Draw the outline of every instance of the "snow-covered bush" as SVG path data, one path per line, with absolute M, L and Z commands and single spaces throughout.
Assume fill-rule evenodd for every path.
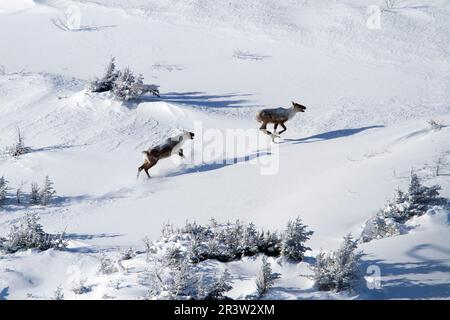
M 53 198 L 56 193 L 56 192 L 53 187 L 53 183 L 49 178 L 47 175 L 44 180 L 44 184 L 39 194 L 40 204 L 45 206 L 49 204 Z
M 261 231 L 259 234 L 258 241 L 258 251 L 268 256 L 276 256 L 276 257 L 280 256 L 282 247 L 282 241 L 281 236 L 276 232 L 265 231 Z
M 362 242 L 367 242 L 373 240 L 399 235 L 403 232 L 403 226 L 392 218 L 386 218 L 381 211 L 373 217 L 368 220 L 365 224 L 360 238 Z
M 120 252 L 120 255 L 119 260 L 122 261 L 129 260 L 135 257 L 136 254 L 135 253 L 131 247 Z
M 439 123 L 433 119 L 432 119 L 428 121 L 428 123 L 430 126 L 432 130 L 437 131 L 438 131 L 445 127 L 443 124 Z
M 242 239 L 242 243 L 241 245 L 243 249 L 243 254 L 247 256 L 251 256 L 257 254 L 259 251 L 259 241 L 258 232 L 254 224 L 251 222 L 245 227 Z
M 171 286 L 171 292 L 174 298 L 179 299 L 184 299 L 197 298 L 198 294 L 197 287 L 198 289 L 198 278 L 195 272 L 193 272 L 193 267 L 187 262 L 180 264 L 178 268 L 173 271 L 173 282 Z
M 416 173 L 411 172 L 409 187 L 407 193 L 398 189 L 393 200 L 389 201 L 386 206 L 382 209 L 373 217 L 368 220 L 365 224 L 360 238 L 364 243 L 375 239 L 379 239 L 404 233 L 407 229 L 403 224 L 413 217 L 423 215 L 432 207 L 436 205 L 445 205 L 446 200 L 439 196 L 439 190 L 442 188 L 438 185 L 434 185 L 429 187 L 422 184 L 420 179 Z
M 297 218 L 288 222 L 287 227 L 283 234 L 282 239 L 282 255 L 293 261 L 300 261 L 304 259 L 304 254 L 307 250 L 311 250 L 310 248 L 305 246 L 304 243 L 309 240 L 314 231 L 307 231 L 307 226 L 303 224 L 301 219 L 298 216 Z
M 423 215 L 431 206 L 438 205 L 442 205 L 446 203 L 445 199 L 439 197 L 439 190 L 441 190 L 441 186 L 437 185 L 430 186 L 430 187 L 422 185 L 422 184 L 418 176 L 412 171 L 410 181 L 408 192 L 408 204 L 407 210 L 406 219 L 410 218 L 413 216 Z
M 25 146 L 24 139 L 24 138 L 21 132 L 20 128 L 17 128 L 17 139 L 15 143 L 9 148 L 9 153 L 14 157 L 19 157 L 19 156 L 27 153 L 30 152 L 30 148 Z
M 162 242 L 179 246 L 180 244 L 187 249 L 183 253 L 183 258 L 187 258 L 193 263 L 197 263 L 209 259 L 215 259 L 222 262 L 227 262 L 239 259 L 243 256 L 250 256 L 261 253 L 271 256 L 279 256 L 281 252 L 281 236 L 276 232 L 266 232 L 257 230 L 253 223 L 246 224 L 238 220 L 221 224 L 213 219 L 206 225 L 201 225 L 194 222 L 188 222 L 182 227 L 177 229 L 171 224 L 165 224 L 162 231 Z
M 64 300 L 64 295 L 63 288 L 60 286 L 58 286 L 54 293 L 53 298 L 51 299 L 56 300 Z
M 116 69 L 115 61 L 115 57 L 112 57 L 105 71 L 105 75 L 101 78 L 97 78 L 93 81 L 90 84 L 90 91 L 99 93 L 104 92 L 110 91 L 113 87 L 115 82 L 120 75 L 120 71 Z
M 0 249 L 2 249 L 9 253 L 13 253 L 20 250 L 33 249 L 46 250 L 51 248 L 60 249 L 64 249 L 67 245 L 64 239 L 64 233 L 58 235 L 54 235 L 44 232 L 42 225 L 38 223 L 39 219 L 40 219 L 37 213 L 27 213 L 17 224 L 13 225 L 9 234 L 0 244 Z
M 30 200 L 30 204 L 35 205 L 41 204 L 40 203 L 40 189 L 37 183 L 33 182 L 31 184 Z
M 267 292 L 269 288 L 273 286 L 274 282 L 278 277 L 278 275 L 273 273 L 272 272 L 271 266 L 269 262 L 268 261 L 266 256 L 263 256 L 261 269 L 255 281 L 257 292 L 259 297 L 263 296 Z
M 347 234 L 340 248 L 336 251 L 326 254 L 322 252 L 317 255 L 315 265 L 312 266 L 313 273 L 312 278 L 315 282 L 318 290 L 325 291 L 338 291 L 354 289 L 361 280 L 362 276 L 358 266 L 363 253 L 357 251 L 357 241 L 353 240 L 352 236 Z
M 3 176 L 1 177 L 0 178 L 0 206 L 6 199 L 8 186 L 8 182 Z
M 87 285 L 87 279 L 85 278 L 83 278 L 76 281 L 73 284 L 72 282 L 72 286 L 71 290 L 76 294 L 79 295 L 87 293 L 91 291 L 92 290 L 92 286 Z
M 166 249 L 166 251 L 164 255 L 164 262 L 165 262 L 167 266 L 176 267 L 180 265 L 184 260 L 184 254 L 180 247 L 178 246 L 172 245 Z
M 122 70 L 116 70 L 115 58 L 113 57 L 109 63 L 102 78 L 97 78 L 90 83 L 89 90 L 96 93 L 107 92 L 111 92 L 116 99 L 123 101 L 127 101 L 136 99 L 148 92 L 159 97 L 158 85 L 148 84 L 143 84 L 143 75 L 135 75 L 128 67 Z
M 123 101 L 127 101 L 139 98 L 144 92 L 143 87 L 143 75 L 136 75 L 127 67 L 121 72 L 119 76 L 115 81 L 112 88 L 112 92 L 116 98 Z
M 56 192 L 53 187 L 53 183 L 49 178 L 47 175 L 44 180 L 44 183 L 42 189 L 41 189 L 37 183 L 33 182 L 31 183 L 30 204 L 35 205 L 43 205 L 45 206 L 50 204 L 56 193 Z
M 205 300 L 225 300 L 230 299 L 224 294 L 232 289 L 229 272 L 225 269 L 221 276 L 214 279 L 211 284 L 209 284 L 202 282 L 199 290 L 199 298 Z
M 21 199 L 22 201 L 22 190 L 24 183 L 22 182 L 18 188 L 16 190 L 16 200 L 17 204 L 21 204 L 22 203 Z
M 99 263 L 98 271 L 100 274 L 107 275 L 114 273 L 118 271 L 118 268 L 116 267 L 116 263 L 110 258 L 103 254 L 100 258 L 100 265 Z

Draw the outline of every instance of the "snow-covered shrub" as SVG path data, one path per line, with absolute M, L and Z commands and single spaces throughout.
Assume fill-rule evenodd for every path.
M 32 205 L 36 205 L 40 204 L 40 189 L 37 183 L 33 182 L 31 184 L 30 201 L 30 202 Z
M 166 265 L 172 267 L 176 267 L 183 263 L 185 257 L 184 253 L 179 246 L 172 245 L 166 249 L 166 251 L 164 255 L 164 261 Z
M 220 277 L 214 279 L 214 281 L 210 284 L 206 284 L 203 282 L 200 289 L 198 290 L 200 294 L 199 293 L 199 298 L 205 300 L 225 300 L 230 299 L 224 294 L 232 289 L 229 272 L 225 269 L 223 273 Z
M 45 206 L 50 204 L 56 193 L 56 192 L 53 187 L 53 183 L 49 178 L 47 175 L 44 180 L 44 183 L 42 189 L 41 189 L 37 183 L 33 182 L 31 184 L 30 200 L 30 204 L 35 205 L 43 205 Z
M 8 182 L 3 176 L 1 177 L 0 178 L 0 206 L 6 199 L 8 186 Z
M 51 248 L 60 249 L 64 249 L 67 245 L 64 239 L 64 234 L 54 235 L 44 232 L 42 225 L 38 223 L 39 219 L 40 219 L 37 213 L 27 213 L 17 224 L 13 225 L 9 234 L 1 246 L 6 252 L 13 253 L 20 250 L 33 249 L 46 250 Z
M 445 127 L 443 124 L 439 123 L 433 119 L 432 119 L 428 121 L 428 123 L 430 126 L 432 130 L 437 131 L 438 131 Z
M 22 182 L 18 188 L 16 190 L 16 200 L 17 204 L 21 204 L 22 194 L 22 190 L 24 183 Z
M 424 214 L 432 207 L 446 204 L 446 200 L 439 196 L 439 190 L 442 188 L 438 185 L 434 185 L 429 187 L 422 184 L 420 179 L 415 172 L 411 172 L 409 187 L 407 193 L 398 189 L 393 200 L 389 201 L 387 205 L 365 223 L 360 239 L 361 241 L 366 242 L 376 239 L 379 239 L 404 233 L 407 229 L 403 224 L 414 216 L 420 216 Z
M 282 247 L 282 241 L 281 236 L 276 232 L 265 231 L 261 231 L 259 234 L 258 239 L 258 251 L 268 256 L 276 256 L 276 257 L 280 256 Z
M 19 157 L 19 156 L 27 153 L 30 152 L 30 148 L 25 146 L 24 139 L 24 138 L 21 132 L 20 128 L 17 128 L 17 139 L 15 143 L 9 149 L 9 153 L 14 157 Z
M 358 266 L 363 253 L 357 251 L 357 241 L 353 240 L 352 236 L 347 234 L 340 248 L 336 251 L 327 254 L 323 253 L 319 253 L 316 258 L 316 263 L 312 267 L 313 272 L 312 279 L 314 279 L 318 290 L 325 291 L 338 291 L 354 289 L 361 280 L 362 276 Z
M 128 248 L 120 252 L 120 255 L 119 260 L 122 261 L 129 260 L 135 257 L 136 255 L 132 248 Z
M 302 261 L 304 257 L 304 253 L 308 250 L 312 250 L 310 248 L 305 246 L 304 243 L 309 240 L 314 231 L 307 231 L 307 226 L 303 224 L 301 219 L 298 216 L 297 218 L 288 222 L 287 227 L 282 236 L 282 255 L 294 261 Z
M 102 255 L 100 258 L 100 265 L 99 263 L 98 271 L 100 274 L 107 275 L 117 272 L 118 270 L 114 261 L 110 258 L 105 255 Z
M 113 84 L 112 91 L 114 95 L 118 100 L 127 101 L 139 98 L 140 96 L 144 94 L 143 85 L 143 75 L 135 75 L 127 66 L 120 74 Z
M 53 182 L 50 180 L 48 176 L 46 176 L 44 182 L 44 184 L 40 192 L 39 196 L 40 204 L 45 206 L 49 204 L 56 193 L 56 192 L 53 187 Z
M 278 277 L 278 275 L 273 273 L 272 272 L 271 266 L 269 262 L 268 261 L 266 256 L 263 256 L 261 269 L 255 281 L 257 292 L 259 296 L 260 297 L 264 295 L 268 290 L 269 288 L 273 286 L 274 282 Z
M 171 286 L 171 292 L 175 299 L 184 299 L 197 298 L 198 294 L 198 278 L 191 265 L 187 262 L 180 264 L 179 268 L 173 271 L 173 283 Z
M 128 68 L 121 70 L 117 70 L 114 56 L 109 63 L 102 78 L 97 78 L 89 84 L 89 90 L 96 93 L 107 92 L 111 92 L 115 98 L 122 101 L 126 101 L 136 99 L 148 92 L 159 97 L 159 93 L 158 86 L 153 84 L 144 84 L 142 75 L 136 75 Z
M 372 240 L 380 239 L 393 236 L 400 235 L 403 229 L 402 224 L 398 223 L 392 218 L 388 218 L 384 216 L 382 212 L 377 214 L 366 222 L 360 238 L 362 242 L 368 242 Z
M 92 286 L 86 285 L 87 281 L 87 279 L 85 278 L 83 278 L 79 280 L 74 282 L 71 289 L 75 294 L 79 295 L 87 293 L 91 291 L 92 290 Z
M 51 299 L 56 300 L 64 300 L 64 295 L 63 288 L 60 286 L 58 286 L 54 293 L 53 298 Z
M 257 254 L 259 250 L 259 241 L 258 232 L 254 224 L 251 222 L 245 227 L 242 240 L 242 244 L 241 245 L 243 249 L 243 254 L 246 256 L 251 256 Z
M 144 246 L 145 246 L 146 258 L 147 263 L 150 259 L 150 255 L 156 253 L 155 249 L 153 247 L 153 242 L 147 237 L 146 236 L 143 240 Z
M 189 299 L 198 299 L 198 289 L 199 285 L 198 270 L 196 270 L 194 265 L 185 259 L 174 264 L 169 264 L 166 262 L 164 257 L 156 256 L 152 256 L 152 259 L 148 263 L 148 267 L 140 276 L 140 283 L 148 288 L 146 299 L 168 300 Z
M 409 197 L 408 198 L 409 205 L 407 209 L 407 214 L 406 218 L 409 218 L 413 216 L 423 215 L 428 209 L 435 205 L 442 205 L 446 203 L 445 199 L 439 197 L 439 190 L 441 190 L 441 186 L 437 185 L 430 186 L 430 187 L 422 185 L 422 184 L 418 176 L 412 171 L 410 181 L 408 192 Z
M 114 84 L 117 79 L 120 75 L 120 71 L 116 69 L 115 61 L 115 57 L 112 57 L 106 69 L 104 76 L 101 78 L 97 78 L 93 81 L 90 84 L 90 91 L 93 92 L 101 93 L 102 92 L 106 92 L 112 90 Z
M 275 232 L 268 232 L 258 231 L 253 223 L 245 224 L 238 220 L 221 224 L 212 219 L 209 224 L 203 226 L 194 222 L 188 222 L 182 227 L 177 229 L 171 224 L 165 224 L 163 228 L 161 241 L 165 243 L 181 245 L 186 248 L 184 254 L 191 262 L 196 263 L 209 259 L 215 259 L 222 262 L 227 262 L 239 259 L 243 256 L 251 256 L 260 253 L 273 256 L 279 256 L 281 251 L 281 236 Z

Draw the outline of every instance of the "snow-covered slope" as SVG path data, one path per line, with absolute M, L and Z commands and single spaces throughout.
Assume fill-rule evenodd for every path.
M 288 220 L 299 215 L 315 232 L 308 245 L 316 252 L 335 249 L 345 233 L 359 234 L 363 223 L 389 199 L 397 188 L 406 188 L 410 170 L 414 168 L 427 184 L 438 183 L 443 187 L 442 196 L 450 197 L 449 167 L 443 167 L 444 175 L 433 177 L 433 162 L 440 156 L 450 157 L 450 126 L 434 131 L 427 122 L 431 118 L 446 125 L 450 124 L 449 32 L 450 5 L 442 0 L 400 5 L 397 9 L 382 12 L 382 30 L 370 30 L 365 27 L 367 1 L 264 1 L 177 1 L 46 1 L 0 2 L 0 39 L 7 44 L 0 51 L 0 148 L 12 145 L 19 125 L 32 152 L 15 159 L 3 154 L 0 159 L 0 174 L 8 179 L 12 195 L 0 212 L 0 236 L 4 236 L 10 228 L 31 207 L 14 203 L 13 193 L 23 182 L 27 192 L 31 181 L 41 182 L 47 174 L 54 182 L 59 197 L 50 207 L 35 207 L 47 232 L 67 231 L 70 242 L 69 251 L 25 252 L 0 257 L 0 298 L 51 297 L 58 285 L 67 283 L 67 270 L 76 265 L 95 288 L 87 297 L 102 298 L 111 279 L 95 279 L 99 253 L 105 251 L 113 253 L 119 248 L 142 248 L 142 238 L 158 239 L 163 222 L 170 221 L 180 226 L 187 219 L 205 223 L 212 217 L 222 221 L 241 219 L 267 229 L 283 229 Z M 423 217 L 414 233 L 363 244 L 365 265 L 379 265 L 385 290 L 361 292 L 360 298 L 448 298 L 450 232 L 447 212 L 438 219 Z M 111 56 L 115 56 L 119 65 L 143 73 L 146 82 L 161 84 L 161 99 L 145 96 L 141 103 L 120 103 L 105 95 L 95 95 L 85 90 L 89 80 L 101 74 Z M 142 162 L 141 151 L 179 132 L 181 128 L 196 132 L 196 139 L 184 146 L 187 159 L 163 160 L 150 170 L 153 180 L 136 179 L 137 168 Z M 307 112 L 287 123 L 288 130 L 277 145 L 258 131 L 254 115 L 260 107 L 287 106 L 292 99 L 308 106 Z M 275 298 L 348 298 L 344 295 L 324 295 L 313 291 L 312 282 L 297 275 L 308 272 L 307 263 L 298 265 L 272 263 L 282 275 L 271 295 Z M 227 264 L 230 271 L 236 275 L 232 297 L 237 298 L 250 294 L 259 260 L 247 259 Z M 80 6 L 82 29 L 75 31 L 63 30 L 60 23 L 69 4 Z M 221 149 L 227 133 L 242 137 L 247 129 L 257 139 L 240 151 Z M 119 298 L 138 298 L 145 294 L 133 272 L 121 279 L 130 285 L 112 294 Z M 145 260 L 140 256 L 128 263 L 140 270 Z M 247 280 L 240 281 L 239 274 L 248 274 Z M 70 288 L 64 288 L 69 299 Z M 214 268 L 224 268 L 220 262 Z

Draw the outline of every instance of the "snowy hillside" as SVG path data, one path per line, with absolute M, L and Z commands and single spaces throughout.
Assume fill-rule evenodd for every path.
M 0 173 L 8 182 L 3 202 L 0 189 L 0 299 L 54 299 L 58 286 L 65 299 L 149 299 L 172 298 L 160 292 L 154 295 L 153 262 L 165 258 L 174 245 L 187 255 L 194 232 L 161 234 L 162 226 L 168 222 L 181 229 L 188 220 L 207 226 L 209 221 L 254 223 L 257 228 L 283 233 L 289 220 L 299 217 L 314 233 L 305 245 L 311 248 L 301 262 L 292 262 L 282 255 L 268 257 L 272 270 L 280 275 L 263 298 L 284 299 L 386 299 L 449 298 L 450 266 L 449 206 L 444 202 L 427 208 L 404 223 L 401 234 L 358 244 L 364 253 L 359 264 L 362 274 L 382 283 L 372 290 L 363 281 L 354 290 L 320 291 L 311 277 L 318 253 L 336 251 L 347 233 L 359 238 L 366 222 L 393 198 L 397 189 L 407 190 L 412 170 L 426 186 L 441 185 L 440 197 L 450 199 L 450 19 L 450 3 L 443 0 L 418 1 L 398 0 L 394 8 L 386 9 L 384 1 L 293 1 L 107 0 L 0 0 Z M 254 299 L 255 283 L 264 255 L 260 252 L 224 263 L 212 258 L 191 265 L 195 274 L 204 275 L 206 282 L 228 270 L 232 289 L 225 294 L 234 299 Z M 88 86 L 93 79 L 102 75 L 112 56 L 120 69 L 127 67 L 143 75 L 145 83 L 159 85 L 160 98 L 147 93 L 140 98 L 122 103 L 107 93 L 92 93 Z M 1 251 L 2 238 L 29 212 L 38 213 L 45 232 L 52 234 L 65 233 L 66 249 Z M 195 138 L 184 145 L 185 160 L 175 155 L 150 169 L 151 178 L 135 175 L 143 160 L 141 151 L 159 144 L 184 130 L 195 132 Z M 262 108 L 289 107 L 292 100 L 307 106 L 307 110 L 286 123 L 288 130 L 275 142 L 258 130 L 255 113 Z M 34 181 L 41 186 L 48 175 L 57 193 L 49 205 L 32 204 L 31 185 Z M 368 5 L 381 5 L 380 30 L 367 29 Z M 27 153 L 12 157 L 9 148 L 17 141 L 17 127 L 23 135 Z M 80 25 L 72 29 L 69 21 L 74 11 Z M 131 248 L 133 253 L 125 258 L 123 251 Z

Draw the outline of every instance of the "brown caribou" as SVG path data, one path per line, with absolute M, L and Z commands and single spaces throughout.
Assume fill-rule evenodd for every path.
M 181 157 L 184 158 L 182 146 L 185 141 L 194 139 L 194 133 L 186 131 L 183 131 L 183 133 L 175 137 L 169 138 L 162 144 L 158 146 L 149 149 L 141 152 L 144 154 L 144 163 L 138 168 L 137 179 L 139 176 L 141 171 L 144 170 L 148 177 L 150 177 L 148 170 L 156 164 L 159 160 L 170 157 L 173 154 L 177 154 Z
M 285 123 L 286 122 L 291 119 L 299 112 L 305 112 L 306 107 L 296 102 L 292 101 L 292 108 L 281 108 L 264 109 L 259 111 L 256 116 L 256 120 L 262 124 L 259 129 L 263 132 L 274 137 L 279 137 L 279 135 L 287 130 Z M 274 124 L 274 134 L 267 130 L 267 124 L 272 123 Z M 278 133 L 278 135 L 276 131 L 279 124 L 284 129 Z

